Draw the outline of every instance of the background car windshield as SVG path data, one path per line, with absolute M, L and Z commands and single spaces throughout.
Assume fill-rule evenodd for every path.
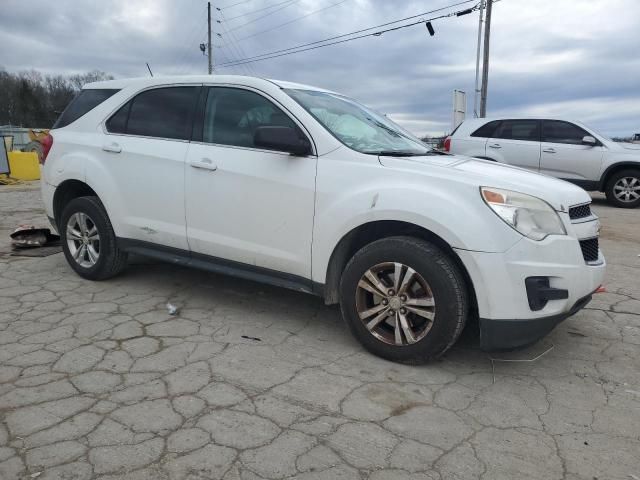
M 307 90 L 289 89 L 285 91 L 301 105 L 332 134 L 345 145 L 357 151 L 368 154 L 378 154 L 382 152 L 393 152 L 414 154 L 418 155 L 427 153 L 429 149 L 419 140 L 384 116 L 376 113 L 351 99 L 331 93 Z

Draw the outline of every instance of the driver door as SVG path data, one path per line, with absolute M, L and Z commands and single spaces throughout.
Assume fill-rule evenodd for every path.
M 591 188 L 601 176 L 604 148 L 600 142 L 595 145 L 584 145 L 581 139 L 592 134 L 570 122 L 555 120 L 543 120 L 542 153 L 540 169 L 541 173 L 561 178 Z
M 190 248 L 194 253 L 311 279 L 311 249 L 317 156 L 297 157 L 284 152 L 256 148 L 253 143 L 254 132 L 258 126 L 290 126 L 298 129 L 297 122 L 283 109 L 257 91 L 234 87 L 207 87 L 208 91 L 203 95 L 201 108 L 203 121 L 196 129 L 187 154 L 185 183 L 187 236 Z

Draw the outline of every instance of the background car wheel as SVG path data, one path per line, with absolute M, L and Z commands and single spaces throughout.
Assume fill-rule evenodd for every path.
M 616 173 L 608 180 L 605 191 L 607 199 L 612 205 L 623 208 L 635 208 L 640 206 L 640 170 L 623 170 Z
M 59 222 L 59 226 L 64 254 L 69 264 L 81 277 L 93 280 L 103 280 L 114 276 L 121 272 L 126 266 L 127 254 L 117 247 L 115 234 L 104 207 L 98 198 L 92 196 L 73 199 L 64 209 Z
M 440 356 L 454 344 L 464 327 L 469 307 L 468 293 L 464 278 L 454 261 L 436 246 L 425 241 L 410 237 L 390 237 L 369 244 L 356 253 L 348 263 L 342 275 L 340 287 L 340 301 L 342 313 L 355 337 L 371 352 L 389 360 L 406 363 L 423 363 Z

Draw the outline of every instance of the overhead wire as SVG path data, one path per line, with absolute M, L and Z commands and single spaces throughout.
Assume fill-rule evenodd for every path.
M 340 5 L 350 0 L 341 0 L 337 2 L 317 10 L 313 11 L 309 13 L 295 18 L 289 21 L 285 22 L 264 30 L 237 39 L 238 42 L 241 42 L 247 39 L 255 37 L 278 29 L 287 25 L 291 24 L 308 17 L 329 9 Z
M 231 32 L 245 27 L 260 20 L 272 15 L 288 7 L 300 2 L 302 0 L 289 0 L 287 4 L 281 6 L 261 16 L 255 18 L 240 25 L 230 28 Z
M 238 44 L 234 33 L 229 31 L 221 21 L 218 23 L 224 31 L 226 35 L 226 39 L 229 43 L 230 47 L 234 47 L 239 54 L 239 58 L 246 58 L 247 55 L 242 46 Z M 254 65 L 244 65 L 249 74 L 252 75 L 257 76 L 257 72 L 253 66 Z M 225 24 L 226 20 L 224 13 L 220 11 L 221 16 Z M 224 36 L 220 35 L 221 39 Z
M 435 13 L 470 3 L 477 2 L 477 0 L 466 0 L 436 9 L 378 25 L 331 37 L 321 40 L 270 52 L 241 59 L 240 62 L 245 63 L 251 63 L 283 56 L 312 50 L 329 46 L 343 43 L 371 36 L 379 36 L 385 33 L 448 17 L 454 16 L 463 11 L 457 11 L 442 15 L 430 18 L 422 18 L 417 21 L 382 30 L 370 31 L 383 27 L 403 22 L 430 14 Z M 478 7 L 477 3 L 473 8 L 475 11 Z M 223 64 L 219 67 L 227 66 L 229 64 Z
M 232 4 L 220 7 L 218 8 L 225 9 L 231 8 L 233 7 L 247 3 L 254 0 L 245 0 Z
M 170 63 L 175 66 L 174 70 L 179 71 L 178 67 L 183 68 L 185 64 L 186 59 L 189 55 L 191 51 L 191 43 L 197 38 L 198 26 L 201 25 L 201 21 L 199 17 L 194 17 L 193 21 L 184 38 L 188 38 L 186 43 L 187 47 L 184 49 L 182 49 L 174 55 L 174 61 Z M 194 3 L 192 0 L 188 8 L 192 8 Z
M 202 22 L 199 28 L 193 28 L 190 35 L 188 37 L 187 47 L 184 51 L 179 61 L 179 67 L 178 71 L 182 73 L 187 69 L 194 64 L 195 56 L 202 57 L 202 53 L 198 50 L 196 50 L 196 43 L 199 38 L 203 38 L 206 32 L 206 22 Z M 202 64 L 206 66 L 206 63 Z
M 257 13 L 276 7 L 289 2 L 292 0 L 285 0 L 278 3 L 270 5 L 242 14 L 227 18 L 227 21 L 231 21 L 240 18 Z

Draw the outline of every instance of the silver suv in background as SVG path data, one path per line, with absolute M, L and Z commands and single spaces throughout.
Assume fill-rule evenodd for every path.
M 571 182 L 589 191 L 600 191 L 605 193 L 609 202 L 617 207 L 632 208 L 640 206 L 640 146 L 629 143 L 617 143 L 580 122 L 545 118 L 484 118 L 465 120 L 445 141 L 445 150 L 455 154 L 465 155 L 524 168 Z

